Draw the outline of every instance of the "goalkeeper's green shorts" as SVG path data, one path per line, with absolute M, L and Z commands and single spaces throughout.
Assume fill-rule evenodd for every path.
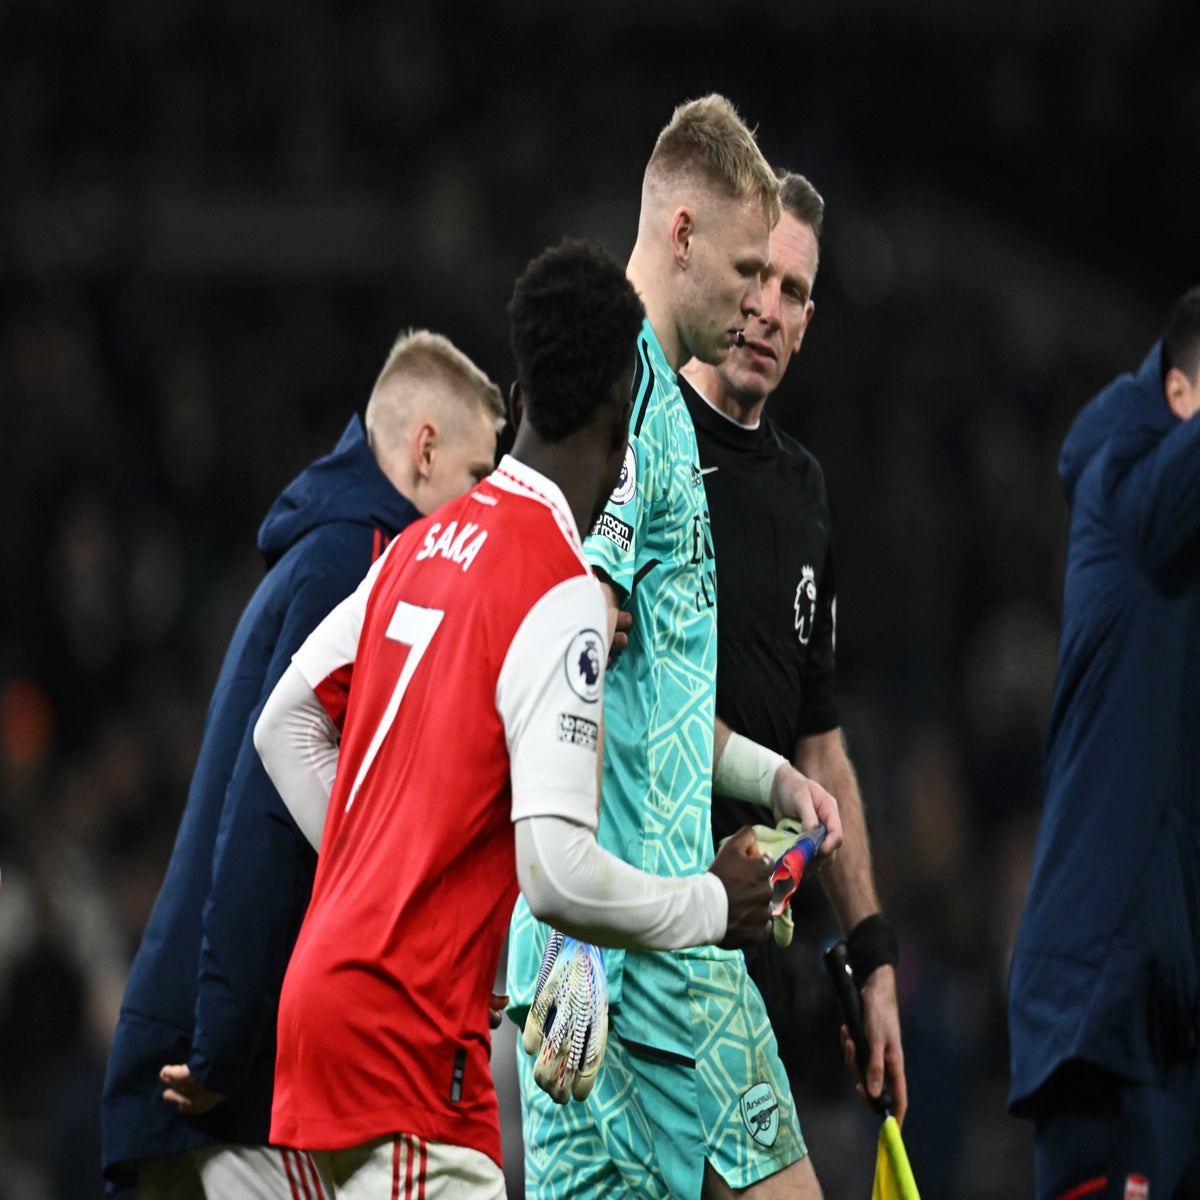
M 652 1030 L 623 1030 L 619 1011 L 612 1014 L 607 1051 L 594 1089 L 585 1102 L 558 1106 L 532 1080 L 532 1058 L 516 1045 L 522 1102 L 527 1200 L 656 1200 L 700 1195 L 705 1160 L 735 1189 L 747 1187 L 804 1157 L 807 1152 L 761 995 L 747 977 L 741 954 L 700 961 L 689 959 L 688 1012 L 662 1018 L 690 1022 L 696 1053 L 694 1065 L 678 1056 L 660 1057 L 630 1044 L 652 1041 Z

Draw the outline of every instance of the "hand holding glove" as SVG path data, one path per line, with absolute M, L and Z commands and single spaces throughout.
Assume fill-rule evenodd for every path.
M 790 911 L 790 901 L 803 875 L 805 868 L 824 840 L 826 832 L 822 824 L 806 831 L 795 819 L 782 818 L 775 827 L 756 825 L 752 827 L 760 854 L 768 856 L 773 863 L 771 912 L 774 940 L 781 948 L 791 944 L 794 932 L 794 924 Z M 727 837 L 719 844 L 724 847 Z

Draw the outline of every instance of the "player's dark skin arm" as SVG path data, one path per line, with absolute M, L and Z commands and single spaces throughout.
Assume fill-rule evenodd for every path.
M 628 631 L 632 624 L 632 613 L 621 613 L 620 602 L 615 586 L 603 571 L 596 569 L 596 575 L 605 599 L 608 619 L 606 634 L 610 652 L 610 662 L 628 645 Z
M 725 937 L 718 945 L 725 949 L 739 949 L 757 944 L 771 935 L 770 888 L 771 860 L 759 852 L 753 829 L 745 825 L 733 835 L 717 854 L 709 870 L 720 879 L 726 891 L 728 903 L 728 918 Z
M 614 631 L 610 639 L 610 646 L 608 663 L 611 667 L 613 662 L 628 645 L 629 638 L 628 634 L 633 622 L 632 613 L 618 608 L 616 615 L 616 622 Z

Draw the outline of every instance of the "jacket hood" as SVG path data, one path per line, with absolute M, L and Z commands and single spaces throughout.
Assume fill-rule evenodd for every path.
M 1175 419 L 1165 400 L 1161 379 L 1161 341 L 1152 349 L 1135 374 L 1123 373 L 1088 402 L 1075 418 L 1063 443 L 1058 465 L 1058 473 L 1067 498 L 1071 499 L 1080 476 L 1114 431 L 1124 427 L 1146 426 L 1151 427 L 1167 426 Z
M 265 516 L 258 533 L 258 546 L 270 568 L 294 542 L 322 524 L 347 521 L 383 530 L 389 539 L 420 515 L 413 504 L 394 487 L 380 469 L 369 446 L 358 414 L 352 417 L 334 450 L 306 467 L 283 491 Z

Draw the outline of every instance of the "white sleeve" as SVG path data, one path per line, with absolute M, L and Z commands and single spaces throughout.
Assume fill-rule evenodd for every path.
M 267 700 L 254 729 L 254 741 L 268 775 L 306 838 L 318 851 L 338 759 L 340 740 L 339 724 L 343 716 L 368 598 L 387 554 L 377 559 L 357 588 L 320 622 L 293 656 L 292 661 Z
M 339 733 L 314 691 L 293 662 L 283 675 L 267 700 L 254 729 L 254 742 L 267 772 L 296 823 L 314 848 L 319 851 L 323 827 L 338 760 Z
M 572 936 L 597 944 L 633 950 L 670 950 L 719 942 L 724 937 L 728 920 L 728 903 L 724 886 L 712 872 L 669 878 L 647 874 L 622 861 L 599 846 L 591 829 L 557 817 L 539 816 L 517 821 L 515 825 L 517 874 L 533 916 Z
M 513 821 L 537 815 L 557 815 L 594 830 L 597 822 L 597 750 L 601 720 L 603 681 L 607 652 L 605 635 L 607 611 L 600 587 L 592 575 L 578 575 L 553 587 L 530 609 L 509 646 L 496 684 L 496 707 L 505 728 L 511 768 Z

